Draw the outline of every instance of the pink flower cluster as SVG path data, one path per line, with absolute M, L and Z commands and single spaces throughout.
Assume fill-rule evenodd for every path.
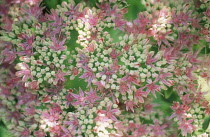
M 146 11 L 140 11 L 134 20 L 127 20 L 125 14 L 129 12 L 129 1 L 121 0 L 97 0 L 94 4 L 89 1 L 82 1 L 78 3 L 73 0 L 64 1 L 54 9 L 46 13 L 41 0 L 5 0 L 0 7 L 0 18 L 1 22 L 0 39 L 0 119 L 6 124 L 8 131 L 16 137 L 43 137 L 47 136 L 58 137 L 157 137 L 175 137 L 179 136 L 208 137 L 210 133 L 209 119 L 210 113 L 209 93 L 210 87 L 202 87 L 199 82 L 200 77 L 208 83 L 210 78 L 209 74 L 210 64 L 209 52 L 210 32 L 210 0 L 147 0 L 141 1 L 141 5 L 145 7 Z

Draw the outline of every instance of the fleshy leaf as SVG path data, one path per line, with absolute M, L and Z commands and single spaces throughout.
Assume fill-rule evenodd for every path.
M 210 121 L 210 116 L 207 116 L 204 121 L 203 126 L 203 130 L 205 130 L 209 127 Z
M 166 99 L 170 98 L 173 92 L 173 88 L 168 88 L 168 90 L 165 90 L 164 93 L 165 99 Z

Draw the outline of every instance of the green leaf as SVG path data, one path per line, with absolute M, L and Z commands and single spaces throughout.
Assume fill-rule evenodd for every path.
M 53 8 L 54 10 L 59 3 L 58 2 L 58 0 L 43 0 L 43 1 L 48 9 L 52 9 Z
M 12 134 L 8 132 L 6 128 L 2 126 L 0 126 L 0 137 L 13 137 Z
M 164 91 L 164 95 L 165 99 L 166 99 L 170 98 L 173 92 L 173 88 L 169 87 L 171 88 L 167 88 L 169 89 Z
M 203 126 L 203 130 L 205 130 L 209 127 L 210 121 L 210 116 L 207 116 L 204 121 Z
M 131 21 L 132 20 L 136 19 L 138 15 L 138 13 L 142 11 L 146 11 L 146 7 L 142 4 L 140 0 L 128 0 L 127 3 L 129 6 L 128 7 L 128 11 L 125 15 L 126 18 Z
M 77 78 L 76 76 L 74 80 L 70 80 L 70 79 L 65 82 L 64 84 L 66 89 L 71 89 L 69 88 L 79 90 L 80 87 L 82 90 L 85 90 L 87 85 L 87 81 L 86 83 L 83 79 L 78 78 L 78 75 Z

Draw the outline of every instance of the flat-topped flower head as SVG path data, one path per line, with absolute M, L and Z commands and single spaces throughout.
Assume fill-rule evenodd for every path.
M 203 132 L 199 135 L 197 131 L 204 131 L 204 117 L 210 114 L 210 110 L 207 93 L 202 93 L 201 88 L 197 81 L 198 74 L 208 82 L 210 78 L 209 71 L 209 57 L 198 59 L 205 52 L 209 52 L 208 42 L 209 38 L 209 0 L 196 0 L 197 5 L 191 0 L 166 1 L 156 0 L 148 0 L 144 2 L 127 2 L 123 0 L 99 0 L 94 3 L 88 0 L 79 2 L 72 0 L 63 2 L 53 9 L 47 10 L 40 6 L 41 0 L 16 0 L 5 1 L 0 4 L 7 4 L 8 12 L 0 5 L 0 19 L 2 23 L 0 35 L 0 116 L 4 118 L 8 130 L 16 136 L 33 136 L 42 137 L 46 136 L 65 137 L 80 137 L 84 136 L 91 137 L 97 136 L 102 137 L 120 137 L 159 136 L 163 137 L 176 136 L 180 133 L 184 136 L 196 136 L 205 135 Z M 145 6 L 139 11 L 137 19 L 128 21 L 127 17 L 136 6 Z M 173 112 L 171 114 L 167 113 L 170 105 Z M 159 92 L 162 96 L 157 96 L 155 92 Z M 169 100 L 174 99 L 174 104 Z M 71 89 L 79 89 L 79 92 Z M 206 129 L 206 135 L 210 131 Z M 205 50 L 203 45 L 207 44 Z

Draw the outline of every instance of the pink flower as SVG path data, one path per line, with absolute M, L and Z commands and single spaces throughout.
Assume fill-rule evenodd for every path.
M 168 46 L 170 46 L 170 44 L 167 38 L 168 35 L 172 33 L 173 32 L 169 31 L 165 33 L 163 33 L 159 32 L 154 35 L 155 40 L 159 41 L 158 42 L 158 46 L 159 46 L 163 43 Z
M 126 82 L 121 82 L 120 85 L 120 92 L 122 95 L 126 95 L 126 92 L 130 91 L 129 90 L 129 88 Z
M 174 60 L 178 58 L 177 54 L 179 54 L 179 50 L 178 50 L 173 47 L 169 47 L 165 49 L 164 50 L 164 55 L 163 56 L 165 60 L 166 58 L 166 61 L 170 64 L 172 60 Z
M 105 85 L 105 84 L 104 80 L 102 83 L 102 81 L 98 81 L 95 83 L 93 84 L 97 86 L 97 90 L 101 90 L 104 89 Z
M 97 122 L 100 122 L 105 123 L 109 121 L 109 119 L 104 113 L 103 115 L 100 111 L 102 110 L 99 110 L 95 119 L 93 119 Z M 96 131 L 98 130 L 97 128 Z
M 110 52 L 110 57 L 113 59 L 117 59 L 118 55 L 119 57 L 121 53 L 117 53 L 116 50 L 117 49 L 113 49 L 111 53 Z
M 33 90 L 38 90 L 39 89 L 39 85 L 37 81 L 33 80 L 35 81 L 33 81 L 29 83 L 28 83 L 26 87 L 28 87 Z
M 55 113 L 62 113 L 63 112 L 60 106 L 60 103 L 59 105 L 56 103 L 52 103 L 51 111 Z
M 155 121 L 154 125 L 150 125 L 151 128 L 154 133 L 155 136 L 161 136 L 165 135 L 164 130 L 162 129 L 164 129 L 168 126 L 164 124 L 162 125 L 159 124 L 158 120 L 155 120 Z
M 119 135 L 120 136 L 116 136 L 119 137 L 123 136 L 124 133 L 123 132 L 125 128 L 125 125 L 124 127 L 123 122 L 115 122 L 114 125 L 114 127 L 117 131 Z M 115 136 L 114 135 L 114 137 L 115 137 Z
M 59 80 L 64 81 L 65 81 L 65 80 L 64 76 L 68 74 L 63 72 L 59 69 L 57 73 L 55 75 L 55 82 L 57 83 Z
M 34 135 L 37 137 L 44 137 L 48 135 L 44 132 L 44 131 L 40 129 L 40 130 L 34 132 Z
M 101 9 L 102 12 L 106 13 L 107 16 L 111 16 L 110 15 L 115 13 L 116 12 L 116 8 L 117 8 L 115 5 L 112 11 L 111 8 L 110 3 L 102 2 L 101 4 L 100 2 L 100 6 L 97 2 L 96 4 L 99 9 Z
M 115 24 L 115 28 L 117 28 L 123 31 L 124 29 L 124 27 L 127 21 L 123 19 L 121 18 L 123 17 L 118 17 L 113 20 L 113 21 Z
M 64 124 L 67 125 L 71 126 L 71 128 L 72 126 L 71 131 L 75 131 L 79 126 L 79 122 L 77 117 L 74 115 L 73 115 L 70 121 L 65 121 Z M 73 118 L 73 119 L 72 120 L 72 118 Z
M 145 110 L 144 112 L 146 115 L 150 115 L 151 114 L 155 111 L 154 108 L 159 105 L 155 104 L 144 102 L 147 104 L 144 104 L 144 110 Z
M 83 73 L 85 74 L 83 74 L 78 78 L 83 78 L 84 79 L 85 78 L 87 80 L 88 84 L 87 86 L 89 87 L 92 81 L 95 77 L 94 72 L 89 68 L 85 66 L 83 67 L 86 72 Z
M 146 19 L 145 15 L 140 13 L 138 17 L 140 19 L 134 20 L 134 23 L 139 25 L 140 28 L 145 27 L 147 26 L 145 25 L 147 25 L 151 22 L 147 17 Z
M 159 59 L 158 58 L 154 58 L 152 57 L 154 54 L 154 52 L 152 52 L 148 54 L 147 57 L 146 61 L 146 65 L 151 65 L 153 67 L 155 66 L 151 64 L 155 62 Z
M 3 25 L 1 25 L 1 28 L 7 31 L 11 31 L 12 29 L 13 20 L 7 16 L 3 16 L 2 21 Z
M 156 81 L 152 82 L 152 81 L 153 80 L 149 79 L 146 81 L 150 84 L 148 84 L 144 87 L 148 87 L 147 88 L 146 92 L 152 92 L 153 95 L 155 95 L 153 96 L 157 98 L 155 92 L 155 91 L 159 92 L 160 90 L 160 86 L 159 85 L 155 85 Z
M 161 9 L 160 9 L 159 13 L 159 17 L 162 17 L 167 18 L 168 17 L 170 13 L 169 9 L 165 8 Z
M 19 46 L 22 47 L 23 50 L 19 52 L 16 53 L 19 55 L 25 55 L 30 56 L 34 54 L 33 51 L 33 47 L 34 39 L 35 39 L 34 35 L 30 36 L 25 35 L 27 34 L 22 33 L 20 34 L 18 34 L 18 38 L 26 42 L 21 43 Z
M 178 39 L 176 40 L 177 44 L 179 44 L 180 47 L 188 45 L 188 47 L 191 43 L 191 39 L 190 41 L 191 37 L 191 36 L 187 30 L 185 30 L 181 32 L 178 32 Z
M 33 42 L 34 42 L 35 36 L 34 35 L 30 36 L 29 36 L 24 33 L 20 33 L 22 34 L 18 34 L 18 38 L 27 42 L 22 43 L 20 46 L 24 48 L 26 48 L 26 46 L 32 46 Z
M 74 99 L 74 97 L 70 94 L 72 93 L 68 93 L 65 97 L 66 97 L 66 104 L 68 107 L 71 103 L 72 105 L 72 103 Z
M 10 111 L 6 119 L 9 121 L 11 120 L 12 123 L 16 125 L 17 125 L 19 120 L 23 118 L 23 116 L 20 112 L 16 111 L 12 111 L 11 113 Z
M 202 62 L 198 60 L 198 57 L 197 57 L 200 52 L 200 50 L 195 53 L 193 54 L 188 54 L 189 62 L 193 63 L 197 63 Z
M 135 136 L 135 137 L 139 137 L 145 135 L 146 135 L 150 132 L 149 131 L 147 128 L 147 124 L 139 125 L 137 123 L 136 128 L 137 129 L 133 132 Z
M 49 21 L 53 21 L 53 23 L 48 23 L 51 25 L 55 27 L 61 26 L 63 22 L 63 19 L 60 17 L 59 16 L 57 12 L 55 11 L 57 10 L 51 9 L 51 14 L 44 15 L 46 16 L 46 17 Z
M 84 21 L 89 23 L 91 28 L 92 27 L 93 27 L 97 25 L 98 23 L 99 17 L 97 15 L 93 15 L 92 11 L 91 10 L 87 10 L 88 19 L 84 18 L 82 18 L 83 20 Z
M 60 119 L 59 114 L 59 113 L 54 112 L 51 110 L 48 112 L 43 112 L 42 115 L 44 117 L 50 121 L 51 122 L 55 122 Z
M 140 81 L 138 76 L 136 75 L 132 75 L 128 73 L 127 73 L 125 77 L 122 78 L 122 81 L 126 81 L 129 87 L 131 86 L 131 83 L 138 85 L 140 85 Z
M 193 119 L 189 119 L 191 120 L 185 120 L 181 121 L 181 123 L 179 125 L 179 129 L 183 130 L 182 131 L 182 135 L 184 136 L 187 136 L 187 132 L 188 133 L 192 134 L 193 130 L 194 132 L 196 128 L 191 124 L 193 121 Z
M 136 105 L 137 104 L 132 101 L 125 101 L 126 108 L 127 112 L 129 109 L 133 112 L 134 112 L 134 108 Z
M 72 70 L 72 74 L 75 76 L 77 76 L 79 73 L 79 69 L 76 67 L 75 66 Z
M 118 121 L 116 117 L 115 116 L 115 115 L 119 115 L 120 114 L 120 110 L 118 109 L 114 109 L 110 108 L 112 107 L 112 104 L 109 104 L 107 107 L 106 111 L 102 110 L 101 109 L 100 113 L 105 114 L 108 118 L 113 120 L 114 121 Z
M 106 82 L 108 82 L 112 74 L 115 74 L 115 71 L 111 69 L 109 69 L 105 67 L 104 66 L 104 71 L 100 72 L 101 75 L 106 75 Z
M 69 15 L 69 19 L 73 19 L 75 16 L 75 20 L 78 18 L 81 13 L 80 11 L 80 7 L 83 5 L 81 3 L 77 4 L 74 8 L 74 4 L 70 4 L 69 9 L 71 9 L 63 14 Z
M 80 105 L 84 107 L 87 103 L 86 104 L 87 99 L 84 95 L 84 93 L 80 87 L 79 91 L 79 95 L 73 93 L 69 93 L 74 97 L 75 100 L 76 98 L 76 102 L 73 102 L 72 105 Z
M 134 132 L 135 128 L 136 128 L 137 124 L 132 121 L 129 121 L 127 128 L 127 132 L 132 131 L 130 132 Z
M 61 128 L 63 132 L 61 135 L 61 137 L 75 137 L 71 134 L 73 134 L 68 128 L 64 128 L 62 125 Z
M 190 108 L 190 106 L 186 105 L 181 105 L 177 102 L 175 102 L 174 102 L 172 107 L 171 105 L 171 108 L 174 112 L 170 117 L 169 119 L 171 119 L 175 117 L 177 117 L 179 121 L 180 121 L 187 116 L 185 116 L 186 114 L 186 113 Z
M 138 99 L 140 103 L 144 103 L 144 101 L 143 97 L 146 98 L 148 94 L 148 92 L 143 91 L 142 88 L 140 88 L 135 92 L 135 96 L 134 97 Z
M 2 61 L 7 62 L 10 64 L 15 60 L 16 56 L 16 50 L 11 48 L 13 47 L 12 46 L 8 46 L 10 45 L 6 46 L 4 50 L 3 49 L 2 54 L 4 56 L 4 60 Z
M 53 133 L 57 135 L 57 137 L 60 137 L 61 135 L 62 130 L 61 129 L 61 125 L 55 125 L 51 128 L 50 128 L 49 132 Z
M 80 53 L 79 52 L 80 57 L 80 61 L 77 63 L 80 63 L 84 65 L 85 66 L 89 61 L 89 57 L 84 54 Z
M 167 79 L 165 78 L 170 77 L 174 75 L 171 73 L 164 73 L 161 71 L 159 75 L 159 76 L 156 77 L 156 81 L 161 80 L 159 81 L 164 82 L 162 83 L 170 87 L 171 86 L 174 84 L 174 80 Z
M 67 39 L 63 39 L 62 41 L 57 40 L 55 37 L 52 37 L 51 39 L 53 42 L 52 46 L 50 46 L 48 47 L 55 51 L 61 51 L 67 49 L 65 48 L 67 47 L 63 46 L 66 40 Z
M 122 112 L 118 109 L 112 109 L 112 105 L 113 105 L 112 103 L 108 104 L 107 108 L 105 109 L 107 110 L 98 110 L 97 113 L 97 117 L 93 120 L 103 122 L 108 122 L 109 120 L 110 119 L 116 122 L 118 121 L 116 117 L 116 115 L 118 115 Z
M 28 7 L 26 7 L 22 6 L 21 10 L 25 13 L 29 15 L 29 17 L 32 16 L 36 17 L 34 18 L 39 18 L 39 17 L 42 13 L 42 12 L 45 7 L 40 7 L 40 2 L 36 2 L 36 4 L 34 1 L 34 4 Z M 37 0 L 39 1 L 41 0 Z
M 98 101 L 100 98 L 97 94 L 96 90 L 97 92 L 96 88 L 95 90 L 91 89 L 93 88 L 91 87 L 89 92 L 84 92 L 88 95 L 86 97 L 88 102 L 92 104 L 96 102 L 94 101 Z
M 30 137 L 30 130 L 25 127 L 24 126 L 24 130 L 20 132 L 21 137 Z
M 35 108 L 32 106 L 29 107 L 24 109 L 24 115 L 34 115 L 36 112 Z
M 24 92 L 26 93 L 22 93 L 20 96 L 16 97 L 18 98 L 18 101 L 17 106 L 25 104 L 26 105 L 31 104 L 33 102 L 37 101 L 37 95 L 35 94 L 30 93 L 32 92 Z
M 115 71 L 115 72 L 119 70 L 120 69 L 120 65 L 119 65 L 117 60 L 114 60 L 114 62 L 111 66 L 111 69 Z
M 34 77 L 31 75 L 31 71 L 29 67 L 26 63 L 20 63 L 22 64 L 18 64 L 16 68 L 20 70 L 21 71 L 17 71 L 15 74 L 16 76 L 21 77 L 22 77 L 22 81 L 25 81 L 30 78 L 32 79 Z
M 199 23 L 201 20 L 201 18 L 196 19 L 198 18 L 193 18 L 192 23 L 193 24 L 191 24 L 193 28 L 201 28 L 201 25 Z
M 16 76 L 15 76 L 13 72 L 9 72 L 9 74 L 10 76 L 8 77 L 11 77 L 6 80 L 6 86 L 7 84 L 8 88 L 12 88 L 11 89 L 15 87 L 18 87 L 18 83 L 20 80 L 20 78 Z
M 207 11 L 202 13 L 205 15 L 209 20 L 210 18 L 210 8 L 209 6 L 206 10 Z
M 189 93 L 184 95 L 181 97 L 181 99 L 184 104 L 189 104 L 193 101 L 190 97 L 190 94 Z
M 94 52 L 95 49 L 95 45 L 91 43 L 89 44 L 88 45 L 86 48 L 89 52 Z
M 192 67 L 192 68 L 187 67 L 185 73 L 187 77 L 193 80 L 194 79 L 196 78 L 193 76 L 193 71 L 196 70 L 196 67 Z
M 11 91 L 12 90 L 7 87 L 1 86 L 1 83 L 0 85 L 0 95 L 5 97 L 6 98 L 7 98 L 12 95 Z
M 189 24 L 187 23 L 192 21 L 192 18 L 190 18 L 190 14 L 191 15 L 193 11 L 189 11 L 189 9 L 187 13 L 186 13 L 182 11 L 178 14 L 174 9 L 172 12 L 172 22 L 176 28 L 177 27 L 178 27 L 179 24 L 182 24 L 186 26 Z M 186 4 L 184 8 L 187 8 L 187 6 Z

